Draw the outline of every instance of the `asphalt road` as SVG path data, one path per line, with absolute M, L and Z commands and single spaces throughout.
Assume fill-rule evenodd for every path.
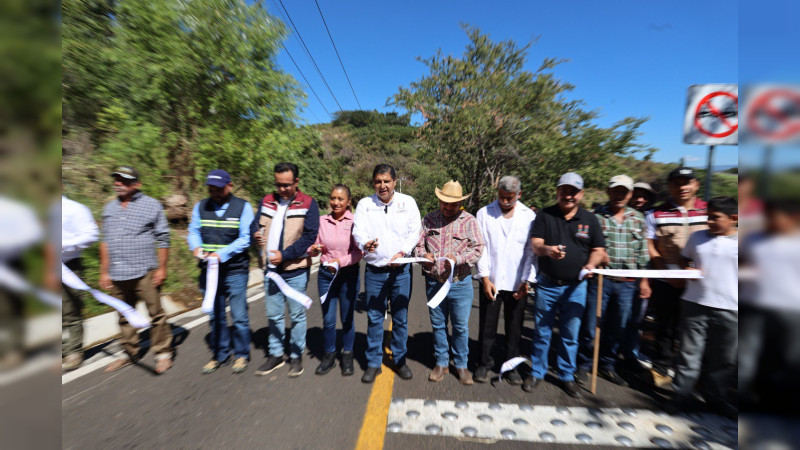
M 251 303 L 249 308 L 253 342 L 252 360 L 245 374 L 233 375 L 228 365 L 209 375 L 201 375 L 201 369 L 211 356 L 205 341 L 209 325 L 203 324 L 190 329 L 183 328 L 199 316 L 173 320 L 176 348 L 175 366 L 162 376 L 153 374 L 153 356 L 147 355 L 140 363 L 111 374 L 96 370 L 62 386 L 62 447 L 67 449 L 106 448 L 314 448 L 353 448 L 359 438 L 368 402 L 374 386 L 362 384 L 359 380 L 365 367 L 366 313 L 357 307 L 355 349 L 357 364 L 355 376 L 341 377 L 338 366 L 324 377 L 313 374 L 322 351 L 321 310 L 317 301 L 308 312 L 307 350 L 304 359 L 304 373 L 299 378 L 287 378 L 288 365 L 265 377 L 254 376 L 255 369 L 264 361 L 267 324 L 262 298 Z M 440 383 L 427 382 L 427 377 L 434 364 L 431 329 L 421 273 L 415 266 L 412 301 L 409 310 L 409 346 L 408 363 L 414 374 L 414 379 L 406 381 L 394 376 L 391 398 L 455 400 L 562 406 L 658 408 L 648 383 L 630 378 L 633 388 L 622 388 L 598 379 L 598 396 L 586 392 L 583 400 L 570 399 L 556 384 L 546 383 L 531 394 L 504 383 L 462 386 L 452 374 Z M 488 443 L 447 437 L 386 433 L 384 444 L 385 448 L 483 448 Z M 474 369 L 474 357 L 477 353 L 478 300 L 476 283 L 476 294 L 470 321 L 470 370 Z M 530 348 L 532 318 L 529 306 L 521 346 L 526 353 Z M 511 448 L 539 448 L 547 444 L 503 441 L 500 445 Z M 310 278 L 308 293 L 317 300 L 316 272 Z M 502 361 L 502 334 L 498 339 L 496 360 Z M 114 344 L 94 351 L 98 357 L 114 348 Z M 249 295 L 264 291 L 259 288 Z

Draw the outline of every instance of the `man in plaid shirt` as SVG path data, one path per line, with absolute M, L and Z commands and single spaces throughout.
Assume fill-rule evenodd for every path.
M 633 179 L 626 175 L 619 175 L 611 178 L 607 191 L 609 199 L 608 203 L 598 208 L 595 213 L 603 229 L 608 257 L 608 267 L 612 269 L 646 269 L 649 261 L 649 255 L 645 238 L 645 220 L 643 214 L 628 205 L 633 193 L 634 184 Z M 604 277 L 602 300 L 602 330 L 600 348 L 599 375 L 617 385 L 628 386 L 626 382 L 615 371 L 616 357 L 624 338 L 627 325 L 630 320 L 638 284 L 640 297 L 649 299 L 650 293 L 649 281 L 645 279 L 636 280 L 631 278 Z M 586 381 L 588 371 L 592 366 L 596 319 L 598 288 L 596 280 L 591 280 L 588 288 L 586 308 L 581 326 L 579 341 L 578 368 L 575 380 L 580 384 Z
M 449 276 L 451 267 L 448 261 L 437 261 L 436 258 L 446 257 L 454 261 L 453 282 L 448 293 L 442 302 L 435 308 L 429 308 L 430 317 L 433 330 L 436 365 L 429 377 L 429 381 L 440 382 L 449 371 L 449 348 L 453 349 L 453 361 L 459 381 L 465 385 L 473 385 L 473 379 L 467 368 L 468 356 L 468 323 L 473 301 L 473 286 L 470 268 L 477 263 L 483 250 L 484 242 L 475 217 L 466 211 L 461 210 L 461 202 L 470 195 L 464 195 L 460 183 L 451 180 L 440 189 L 436 188 L 435 192 L 440 201 L 440 209 L 429 214 L 423 219 L 421 235 L 415 250 L 415 255 L 429 259 L 431 263 L 423 263 L 423 272 L 426 278 L 426 293 L 429 300 L 435 296 Z M 452 324 L 452 333 L 451 346 L 448 345 L 447 332 L 448 317 Z

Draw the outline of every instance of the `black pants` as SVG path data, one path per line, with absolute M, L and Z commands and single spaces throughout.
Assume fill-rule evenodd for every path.
M 653 360 L 654 369 L 662 374 L 666 374 L 667 370 L 673 367 L 675 359 L 675 354 L 674 350 L 680 316 L 680 308 L 681 298 L 684 288 L 676 288 L 662 280 L 652 280 L 652 294 L 653 306 L 656 314 L 655 353 Z
M 483 289 L 483 283 L 480 283 L 479 290 L 479 337 L 480 357 L 478 364 L 487 368 L 493 368 L 495 363 L 491 355 L 497 334 L 498 323 L 501 306 L 504 311 L 504 318 L 506 345 L 505 361 L 519 355 L 519 346 L 527 295 L 518 300 L 513 298 L 513 293 L 508 291 L 498 291 L 494 301 L 485 296 Z

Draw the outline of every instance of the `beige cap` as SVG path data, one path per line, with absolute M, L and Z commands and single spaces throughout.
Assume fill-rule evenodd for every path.
M 609 189 L 617 187 L 622 186 L 626 188 L 631 191 L 633 190 L 634 180 L 630 177 L 626 175 L 618 175 L 613 177 L 612 177 L 609 183 L 608 187 Z

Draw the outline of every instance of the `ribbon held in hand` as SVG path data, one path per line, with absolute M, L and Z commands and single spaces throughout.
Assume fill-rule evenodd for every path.
M 331 281 L 325 294 L 320 297 L 321 304 L 324 304 L 330 291 L 330 289 L 333 285 L 339 270 L 339 265 L 336 261 L 332 263 L 322 263 L 322 268 L 329 267 L 333 267 L 335 270 L 334 275 Z
M 20 293 L 29 293 L 34 295 L 47 304 L 60 309 L 62 306 L 62 299 L 58 295 L 43 289 L 32 286 L 26 280 L 4 264 L 0 263 L 0 286 L 5 286 L 15 292 Z
M 438 261 L 445 260 L 450 262 L 450 273 L 447 279 L 437 293 L 431 298 L 427 304 L 431 308 L 435 308 L 442 302 L 449 292 L 452 284 L 455 265 L 455 261 L 445 257 L 440 257 L 435 259 Z M 420 257 L 412 257 L 410 258 L 399 258 L 389 263 L 394 264 L 423 263 L 430 263 L 431 261 L 426 258 Z
M 141 315 L 130 305 L 122 301 L 88 286 L 73 272 L 62 263 L 61 267 L 62 273 L 62 281 L 65 285 L 78 290 L 87 291 L 96 299 L 102 303 L 112 307 L 125 317 L 131 326 L 135 328 L 144 328 L 150 326 L 150 322 Z
M 304 306 L 308 310 L 312 304 L 312 300 L 306 295 L 297 291 L 287 284 L 280 275 L 272 271 L 267 271 L 267 277 L 275 283 L 284 295 Z
M 218 284 L 219 270 L 219 259 L 215 257 L 206 258 L 207 263 L 206 272 L 206 281 L 205 292 L 201 308 L 204 313 L 211 314 L 214 310 L 214 306 Z

